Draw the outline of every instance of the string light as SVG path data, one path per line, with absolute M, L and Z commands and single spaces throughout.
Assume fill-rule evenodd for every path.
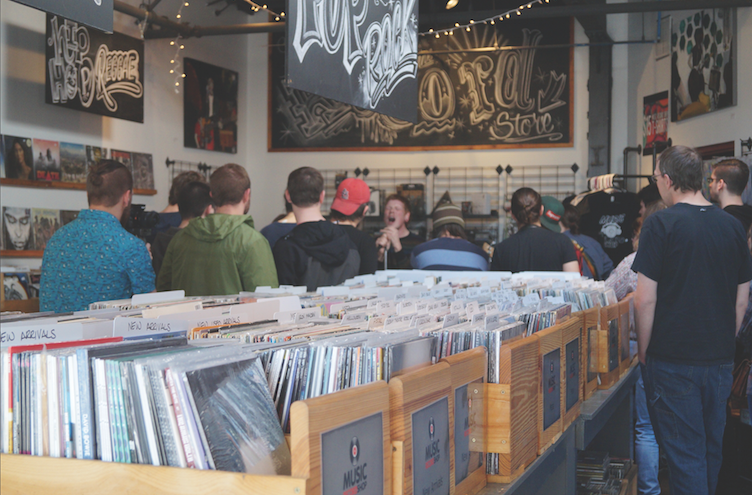
M 242 0 L 250 6 L 250 10 L 254 12 L 258 12 L 261 10 L 265 10 L 273 17 L 275 21 L 279 21 L 285 16 L 284 12 L 277 13 L 269 9 L 266 4 L 259 4 L 251 0 Z
M 179 33 L 176 38 L 172 40 L 170 40 L 169 45 L 175 47 L 175 53 L 170 60 L 170 65 L 169 74 L 174 75 L 175 94 L 179 94 L 180 80 L 185 77 L 182 68 L 181 50 L 185 50 L 185 46 L 182 42 L 182 38 Z M 188 1 L 181 1 L 176 16 L 177 19 L 182 19 L 182 10 L 190 5 Z
M 439 30 L 429 29 L 429 31 L 419 33 L 420 36 L 433 35 L 438 39 L 442 33 L 448 36 L 454 34 L 454 30 L 464 28 L 467 32 L 471 31 L 471 28 L 479 24 L 488 24 L 495 25 L 496 21 L 502 22 L 505 19 L 510 19 L 512 13 L 516 13 L 519 17 L 523 10 L 532 8 L 536 4 L 550 3 L 550 0 L 536 0 L 523 4 L 518 7 L 479 21 L 471 20 L 466 24 L 460 24 L 459 22 L 455 22 L 453 28 L 448 28 Z M 250 0 L 244 0 L 247 2 L 253 4 Z

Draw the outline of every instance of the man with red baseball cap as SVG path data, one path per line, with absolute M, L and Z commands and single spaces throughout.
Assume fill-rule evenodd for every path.
M 359 275 L 375 273 L 377 267 L 377 250 L 372 238 L 358 228 L 364 217 L 369 210 L 370 188 L 363 180 L 355 178 L 348 178 L 340 183 L 330 211 L 330 221 L 341 226 L 345 231 L 357 248 L 360 258 L 360 266 Z

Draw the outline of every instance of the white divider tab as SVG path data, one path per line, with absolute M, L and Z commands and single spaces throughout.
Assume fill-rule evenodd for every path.
M 344 325 L 351 325 L 367 321 L 366 314 L 361 312 L 362 313 L 353 313 L 345 314 L 340 322 Z
M 486 313 L 486 314 L 490 314 L 498 312 L 498 305 L 496 302 L 493 302 L 486 304 L 484 308 Z
M 416 315 L 415 319 L 411 320 L 411 327 L 418 327 L 424 325 L 433 321 L 436 321 L 435 317 L 431 315 L 426 314 L 424 315 Z
M 430 302 L 426 301 L 420 301 L 415 304 L 416 309 L 416 312 L 420 314 L 425 313 Z
M 501 326 L 500 323 L 499 313 L 495 314 L 485 316 L 484 329 L 487 331 L 495 330 Z
M 463 288 L 459 288 L 454 292 L 455 299 L 467 299 L 468 297 L 468 293 L 467 289 Z
M 156 318 L 163 315 L 169 315 L 202 310 L 204 304 L 199 300 L 191 301 L 184 303 L 180 303 L 172 305 L 150 308 L 142 310 L 142 317 L 147 318 Z
M 467 297 L 470 299 L 475 299 L 479 298 L 481 294 L 480 292 L 480 288 L 478 287 L 469 287 L 467 290 Z
M 406 293 L 396 294 L 394 300 L 398 302 L 403 300 L 407 298 L 408 294 Z
M 137 294 L 132 297 L 131 302 L 132 306 L 136 306 L 181 300 L 185 298 L 185 290 L 176 290 L 174 291 L 156 292 L 141 294 Z
M 450 310 L 453 313 L 458 313 L 464 310 L 465 306 L 463 302 L 459 301 L 455 301 L 451 303 Z
M 280 323 L 299 323 L 306 322 L 314 318 L 322 317 L 320 308 L 309 308 L 307 309 L 301 309 L 293 311 L 283 311 L 274 313 L 273 318 L 277 320 Z
M 325 297 L 348 296 L 350 292 L 350 288 L 345 286 L 331 286 L 327 287 L 318 287 L 317 293 Z
M 397 306 L 397 313 L 401 315 L 406 314 L 412 314 L 417 311 L 416 306 L 416 302 L 411 299 L 405 299 L 400 302 Z
M 480 312 L 479 306 L 477 301 L 472 301 L 467 304 L 466 310 L 468 316 L 471 316 Z
M 118 316 L 114 318 L 113 327 L 113 336 L 118 337 L 135 337 L 147 335 L 156 336 L 163 334 L 181 332 L 187 332 L 189 329 L 188 322 L 184 320 L 154 319 L 148 318 L 135 318 Z
M 481 287 L 479 293 L 480 296 L 491 296 L 492 292 L 490 287 Z
M 80 340 L 84 339 L 83 325 L 79 323 L 34 325 L 32 322 L 31 324 L 12 326 L 4 325 L 0 330 L 0 346 L 4 348 L 12 346 L 39 344 Z M 102 337 L 110 337 L 111 334 L 99 336 Z
M 384 322 L 385 318 L 382 316 L 378 316 L 380 317 L 374 317 L 369 319 L 368 322 L 367 329 L 370 330 L 381 328 L 383 327 Z
M 485 313 L 480 313 L 480 312 L 473 315 L 472 316 L 472 324 L 474 325 L 479 323 L 483 323 L 485 318 Z
M 374 310 L 378 309 L 379 305 L 382 301 L 380 298 L 376 298 L 368 301 L 367 305 L 367 309 L 370 310 Z
M 428 291 L 421 291 L 420 296 L 421 299 L 426 299 L 431 298 L 431 292 L 430 290 Z
M 455 313 L 450 313 L 445 316 L 443 321 L 442 328 L 447 328 L 458 324 L 459 322 L 459 315 Z
M 382 314 L 387 315 L 391 315 L 396 313 L 396 305 L 395 301 L 383 301 L 378 304 L 377 310 Z
M 449 309 L 449 301 L 445 299 L 443 299 L 439 301 L 439 308 L 447 310 Z
M 539 303 L 541 299 L 537 293 L 532 293 L 525 295 L 522 299 L 522 301 L 523 305 L 527 306 L 531 305 L 535 305 Z

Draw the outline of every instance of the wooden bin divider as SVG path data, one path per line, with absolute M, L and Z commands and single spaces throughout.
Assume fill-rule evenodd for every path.
M 486 452 L 499 454 L 499 475 L 488 475 L 488 482 L 499 483 L 509 483 L 522 474 L 525 468 L 536 459 L 538 448 L 538 409 L 540 372 L 538 362 L 538 338 L 528 337 L 501 346 L 499 364 L 499 384 L 486 384 L 484 398 L 487 414 L 486 441 Z
M 380 414 L 381 431 L 382 475 L 382 492 L 386 495 L 391 494 L 392 456 L 392 448 L 390 440 L 390 418 L 388 385 L 383 380 L 310 399 L 294 402 L 290 409 L 292 468 L 292 476 L 306 479 L 306 494 L 317 495 L 323 493 L 322 462 L 324 435 L 330 434 L 337 435 L 336 430 L 356 422 L 379 420 L 375 416 Z M 366 435 L 367 428 L 364 426 L 356 448 L 360 457 L 375 459 L 372 453 L 377 451 L 378 445 L 373 443 L 375 439 Z M 350 462 L 339 462 L 334 465 L 342 472 L 336 488 L 342 488 L 341 481 L 343 477 L 352 483 L 359 480 L 358 474 L 347 473 L 354 468 Z M 367 475 L 366 483 L 378 476 L 377 468 L 370 462 Z M 338 452 L 349 452 L 352 435 L 347 435 L 346 442 Z M 340 440 L 331 438 L 331 442 L 338 444 Z M 365 470 L 365 466 L 357 465 L 356 468 Z
M 392 378 L 389 383 L 390 423 L 393 461 L 392 482 L 392 494 L 397 495 L 413 495 L 413 477 L 414 473 L 413 456 L 413 433 L 412 423 L 414 414 L 446 398 L 448 406 L 448 414 L 449 436 L 448 441 L 440 438 L 441 454 L 449 458 L 449 479 L 444 481 L 449 483 L 449 493 L 454 495 L 454 456 L 448 454 L 454 451 L 453 438 L 453 416 L 454 410 L 450 366 L 445 362 L 440 362 L 432 366 L 424 368 Z M 416 446 L 422 450 L 425 446 Z
M 582 314 L 583 321 L 582 334 L 582 346 L 583 352 L 581 357 L 583 378 L 581 382 L 583 390 L 583 400 L 589 399 L 598 387 L 598 334 L 600 318 L 600 308 L 596 307 L 574 314 Z
M 455 466 L 455 495 L 473 495 L 482 489 L 486 484 L 485 455 L 483 448 L 485 435 L 486 415 L 485 405 L 482 398 L 485 379 L 487 372 L 487 355 L 486 348 L 481 346 L 441 359 L 450 365 L 452 392 L 454 399 L 454 441 L 455 449 L 453 453 Z M 469 452 L 458 452 L 463 441 L 466 441 Z M 457 454 L 468 455 L 468 459 L 459 459 Z M 460 424 L 464 422 L 465 413 L 467 417 L 467 424 Z M 458 440 L 458 434 L 462 435 Z
M 606 307 L 600 308 L 600 327 L 598 333 L 598 370 L 600 378 L 599 389 L 607 389 L 617 382 L 620 375 L 619 358 L 619 304 L 614 304 Z
M 630 350 L 630 323 L 629 319 L 630 311 L 630 302 L 628 299 L 624 299 L 618 303 L 619 309 L 619 363 L 620 375 L 622 375 L 628 371 L 631 365 Z
M 580 312 L 571 316 L 566 322 L 562 323 L 562 341 L 561 348 L 562 352 L 561 367 L 561 397 L 562 431 L 565 431 L 580 414 L 580 405 L 583 399 L 583 380 L 585 375 L 582 366 L 583 341 L 582 337 L 583 333 L 584 315 Z
M 539 342 L 538 365 L 539 369 L 538 394 L 538 406 L 539 410 L 537 419 L 538 439 L 538 455 L 542 455 L 562 434 L 562 411 L 561 407 L 562 385 L 562 330 L 563 324 L 558 324 L 549 328 L 539 331 L 533 335 Z

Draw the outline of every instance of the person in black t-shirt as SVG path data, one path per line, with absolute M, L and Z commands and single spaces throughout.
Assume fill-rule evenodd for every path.
M 358 227 L 369 210 L 368 202 L 370 201 L 370 188 L 363 180 L 355 178 L 348 178 L 341 182 L 332 204 L 329 218 L 331 222 L 340 225 L 346 232 L 357 248 L 360 258 L 360 266 L 359 275 L 375 273 L 377 266 L 377 252 L 376 247 L 371 236 L 358 229 Z
M 385 228 L 381 230 L 381 236 L 376 239 L 376 246 L 378 250 L 378 256 L 379 268 L 386 269 L 412 269 L 411 262 L 411 255 L 414 248 L 425 241 L 425 239 L 409 231 L 406 225 L 410 222 L 411 212 L 409 201 L 401 195 L 393 194 L 386 198 L 384 213 Z
M 749 169 L 747 164 L 737 159 L 728 159 L 714 164 L 711 176 L 708 180 L 711 201 L 719 203 L 722 209 L 742 222 L 746 233 L 752 224 L 752 206 L 744 204 L 741 196 L 747 184 L 749 177 Z
M 579 273 L 579 268 L 573 244 L 567 236 L 541 227 L 541 216 L 544 210 L 541 197 L 537 192 L 530 188 L 524 187 L 514 192 L 511 202 L 512 213 L 519 225 L 519 232 L 495 246 L 491 267 L 491 271 L 509 271 L 513 272 L 528 271 L 563 271 Z
M 638 275 L 635 303 L 639 355 L 650 417 L 659 443 L 667 454 L 672 494 L 715 493 L 722 457 L 722 440 L 726 417 L 726 401 L 731 391 L 734 341 L 747 306 L 752 265 L 742 225 L 702 196 L 702 158 L 696 150 L 682 146 L 674 146 L 662 152 L 654 176 L 663 200 L 670 207 L 648 217 L 641 230 L 639 248 L 632 268 Z

